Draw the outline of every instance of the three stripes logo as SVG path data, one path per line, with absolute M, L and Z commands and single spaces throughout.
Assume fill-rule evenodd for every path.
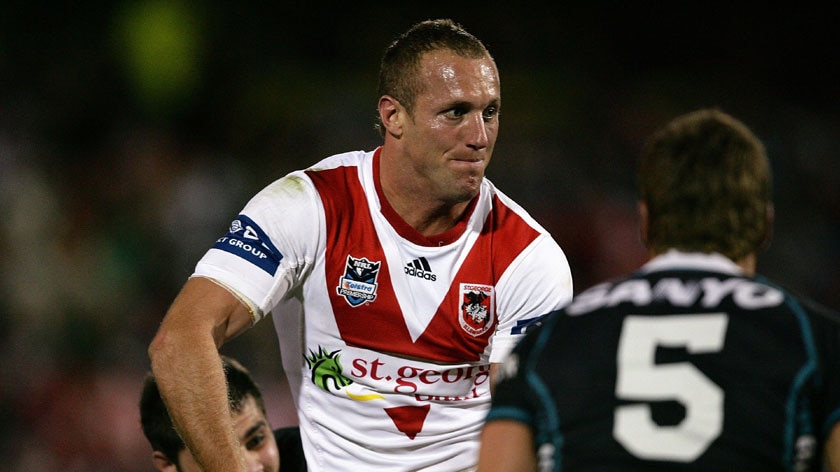
M 432 281 L 436 281 L 436 276 L 433 272 L 426 258 L 424 256 L 409 262 L 405 265 L 404 270 L 405 274 L 427 280 Z

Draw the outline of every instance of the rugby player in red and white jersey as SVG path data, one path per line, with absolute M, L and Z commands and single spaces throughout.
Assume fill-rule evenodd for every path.
M 471 471 L 477 462 L 478 436 L 490 403 L 490 377 L 535 318 L 567 304 L 572 298 L 571 272 L 563 251 L 545 229 L 484 177 L 499 130 L 500 86 L 496 63 L 480 41 L 449 20 L 432 20 L 417 24 L 388 47 L 380 71 L 379 125 L 385 142 L 375 150 L 343 153 L 274 181 L 250 200 L 222 238 L 207 252 L 169 310 L 149 350 L 160 391 L 186 444 L 206 470 L 243 470 L 229 420 L 218 347 L 270 314 L 278 335 L 283 362 L 297 407 L 308 468 L 314 471 Z

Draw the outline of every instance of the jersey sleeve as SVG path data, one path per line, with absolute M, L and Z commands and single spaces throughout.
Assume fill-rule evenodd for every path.
M 500 314 L 499 325 L 491 340 L 492 349 L 489 362 L 501 362 L 511 351 L 524 334 L 527 328 L 548 313 L 564 307 L 572 300 L 573 290 L 571 270 L 565 254 L 553 238 L 548 233 L 542 233 L 517 259 L 499 281 L 498 287 L 500 304 L 497 309 Z
M 540 401 L 535 388 L 542 386 L 542 382 L 536 375 L 533 369 L 541 350 L 537 346 L 541 337 L 549 332 L 541 326 L 522 337 L 520 341 L 503 361 L 495 383 L 491 407 L 485 421 L 502 420 L 511 420 L 523 423 L 536 431 L 540 416 Z
M 263 318 L 279 300 L 298 284 L 314 260 L 323 224 L 323 218 L 317 193 L 308 178 L 301 172 L 295 172 L 276 181 L 255 195 L 232 222 L 226 235 L 219 238 L 197 264 L 193 276 L 202 276 L 212 279 L 229 290 L 251 309 L 255 322 Z

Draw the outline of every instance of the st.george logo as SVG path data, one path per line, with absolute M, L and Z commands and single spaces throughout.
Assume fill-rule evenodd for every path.
M 358 306 L 366 302 L 371 302 L 375 300 L 376 296 L 377 286 L 376 282 L 381 264 L 381 262 L 372 262 L 365 258 L 354 258 L 348 254 L 345 273 L 339 280 L 339 284 L 336 288 L 337 294 L 343 296 L 348 303 L 353 307 Z
M 473 336 L 479 336 L 485 333 L 493 326 L 495 313 L 494 286 L 479 284 L 465 284 L 461 283 L 461 304 L 459 316 L 460 325 L 467 333 Z

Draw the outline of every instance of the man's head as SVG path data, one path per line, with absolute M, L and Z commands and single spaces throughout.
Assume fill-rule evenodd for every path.
M 253 469 L 268 472 L 279 472 L 280 457 L 270 424 L 267 419 L 261 391 L 248 370 L 235 360 L 223 356 L 222 360 L 226 378 L 231 412 L 234 419 L 234 426 L 248 463 Z M 153 463 L 158 470 L 165 471 L 191 472 L 200 470 L 175 429 L 161 397 L 154 376 L 149 372 L 144 380 L 140 403 L 141 424 L 143 431 L 153 450 Z
M 415 25 L 388 48 L 383 59 L 380 80 L 379 123 L 384 135 L 383 160 L 399 163 L 383 169 L 383 179 L 389 187 L 384 191 L 401 192 L 411 196 L 408 206 L 430 208 L 446 213 L 456 206 L 465 204 L 477 195 L 487 166 L 491 159 L 499 129 L 499 111 L 501 106 L 500 83 L 496 64 L 480 41 L 449 20 L 430 20 Z
M 727 114 L 715 109 L 704 109 L 678 117 L 653 135 L 644 146 L 638 168 L 638 181 L 641 202 L 643 234 L 650 252 L 658 254 L 672 248 L 685 251 L 714 252 L 722 254 L 737 262 L 758 253 L 768 240 L 772 222 L 771 171 L 763 144 L 744 124 Z
M 427 86 L 421 74 L 421 61 L 426 53 L 435 51 L 448 50 L 460 56 L 473 59 L 492 58 L 482 42 L 450 19 L 425 20 L 414 25 L 389 45 L 384 54 L 380 64 L 378 90 L 379 96 L 388 95 L 399 101 L 409 113 L 413 113 L 416 98 Z M 378 127 L 383 136 L 385 131 L 380 122 Z

